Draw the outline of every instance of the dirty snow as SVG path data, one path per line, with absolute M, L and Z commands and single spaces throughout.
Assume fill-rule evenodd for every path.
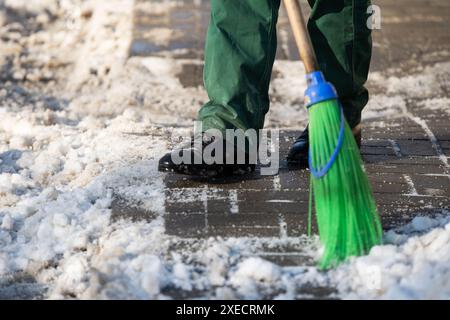
M 341 298 L 391 298 L 395 299 L 450 298 L 450 212 L 445 210 L 437 217 L 418 217 L 408 224 L 385 234 L 385 245 L 374 248 L 368 256 L 354 259 L 333 271 L 321 272 L 313 266 L 321 251 L 316 239 L 298 238 L 180 239 L 166 235 L 164 228 L 164 177 L 155 170 L 158 157 L 170 147 L 167 143 L 173 130 L 182 135 L 188 132 L 198 108 L 207 98 L 202 88 L 183 88 L 177 77 L 183 63 L 202 63 L 194 60 L 176 60 L 169 57 L 126 58 L 130 42 L 133 0 L 92 1 L 67 0 L 24 1 L 0 1 L 0 63 L 8 66 L 0 77 L 0 297 L 110 299 L 114 298 L 165 299 L 196 292 L 196 297 L 227 299 L 259 299 L 264 298 L 293 299 L 311 296 L 308 288 L 329 288 L 331 296 Z M 448 98 L 437 98 L 445 88 L 436 87 L 437 79 L 450 78 L 450 64 L 440 64 L 405 78 L 391 76 L 386 80 L 382 74 L 373 74 L 370 81 L 380 89 L 373 97 L 364 117 L 383 121 L 384 117 L 400 116 L 405 109 L 405 94 L 412 92 L 421 97 L 425 108 L 448 109 Z M 307 115 L 299 98 L 305 87 L 301 63 L 278 60 L 275 66 L 276 74 L 271 91 L 276 98 L 268 117 L 268 127 L 297 128 L 307 122 Z M 115 197 L 131 199 L 140 207 L 157 215 L 151 223 L 112 220 L 111 205 Z M 304 256 L 305 264 L 295 267 L 280 267 L 259 256 L 266 250 L 285 249 Z M 31 14 L 16 21 L 7 21 L 4 10 L 24 10 Z M 165 2 L 156 8 L 162 11 L 174 2 Z

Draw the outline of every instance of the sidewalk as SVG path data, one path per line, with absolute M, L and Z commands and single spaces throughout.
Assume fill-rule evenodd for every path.
M 438 212 L 445 208 L 450 208 L 450 173 L 449 168 L 450 144 L 449 115 L 442 107 L 424 108 L 423 104 L 430 100 L 430 96 L 419 97 L 413 92 L 403 91 L 402 102 L 392 107 L 399 113 L 383 117 L 383 112 L 371 118 L 369 106 L 364 126 L 362 152 L 382 218 L 384 229 L 406 223 L 419 214 Z M 307 170 L 291 171 L 282 163 L 279 175 L 266 177 L 255 174 L 245 180 L 205 182 L 187 179 L 176 175 L 167 175 L 165 179 L 165 227 L 168 234 L 186 238 L 218 236 L 225 237 L 296 237 L 306 232 L 309 194 L 309 174 Z M 424 8 L 420 1 L 409 1 L 408 7 L 388 1 L 379 1 L 383 14 L 382 30 L 374 31 L 374 60 L 372 69 L 378 78 L 382 75 L 393 80 L 406 78 L 415 70 L 422 70 L 426 67 L 449 60 L 450 37 L 447 31 L 450 24 L 446 16 L 449 6 L 446 0 L 436 1 L 434 7 Z M 135 34 L 131 54 L 139 57 L 156 56 L 169 56 L 176 59 L 189 59 L 201 62 L 203 54 L 204 36 L 208 21 L 208 0 L 198 5 L 189 0 L 167 11 L 150 14 L 144 10 L 146 1 L 140 0 L 135 15 Z M 297 56 L 290 33 L 287 19 L 283 10 L 280 19 L 278 60 L 295 60 Z M 152 221 L 155 215 L 150 212 L 141 212 L 128 208 L 127 200 L 119 198 L 114 203 L 112 216 L 116 219 L 131 217 Z M 186 63 L 179 77 L 180 82 L 187 87 L 202 86 L 202 65 Z M 281 129 L 281 159 L 284 159 L 290 145 L 300 133 L 303 122 L 296 128 Z M 375 104 L 377 97 L 395 97 L 388 87 L 380 87 L 385 81 L 369 81 Z M 438 79 L 441 90 L 436 98 L 449 99 L 448 78 Z M 286 264 L 296 264 L 291 255 L 276 255 L 274 260 Z M 271 95 L 274 101 L 284 99 L 275 92 Z M 426 43 L 424 47 L 411 45 L 412 38 L 414 43 Z M 160 35 L 159 41 L 155 41 L 155 33 Z M 448 28 L 442 28 L 444 22 Z
M 450 145 L 450 41 L 447 0 L 376 1 L 382 7 L 382 29 L 374 32 L 374 58 L 368 86 L 372 96 L 363 116 L 364 129 L 362 150 L 386 232 L 384 244 L 364 255 L 329 271 L 318 270 L 315 263 L 320 256 L 320 242 L 305 235 L 309 192 L 309 171 L 289 170 L 283 161 L 278 176 L 262 176 L 257 172 L 246 179 L 203 181 L 157 172 L 157 161 L 180 136 L 188 137 L 198 110 L 207 99 L 202 83 L 204 36 L 209 18 L 209 0 L 90 0 L 0 1 L 0 47 L 0 101 L 0 299 L 144 299 L 197 298 L 222 300 L 339 298 L 350 299 L 449 299 L 450 260 L 449 161 Z M 285 14 L 282 10 L 278 32 L 280 45 L 270 87 L 271 105 L 265 128 L 281 130 L 281 160 L 309 119 L 302 100 L 306 85 L 302 64 L 298 59 Z

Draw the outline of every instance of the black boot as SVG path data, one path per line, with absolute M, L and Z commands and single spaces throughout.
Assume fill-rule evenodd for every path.
M 297 139 L 292 146 L 288 154 L 287 159 L 288 165 L 293 166 L 305 167 L 308 166 L 309 141 L 309 137 L 308 126 L 303 132 Z M 359 148 L 361 148 L 361 125 L 359 124 L 354 128 L 352 129 L 356 141 Z
M 308 166 L 309 141 L 309 137 L 308 126 L 303 132 L 297 139 L 292 146 L 289 152 L 287 157 L 287 161 L 289 165 L 305 167 Z
M 203 158 L 203 152 L 205 148 L 215 142 L 213 138 L 203 136 L 201 145 L 197 146 L 193 138 L 189 145 L 173 151 L 167 154 L 160 159 L 158 169 L 161 172 L 171 172 L 185 175 L 211 178 L 218 177 L 247 174 L 255 171 L 256 164 L 250 162 L 248 155 L 246 153 L 244 164 L 237 164 L 237 150 L 234 146 L 234 158 L 232 163 L 227 163 L 226 144 L 225 139 L 222 144 L 224 149 L 222 153 L 223 155 L 222 163 L 217 163 L 207 164 Z M 182 159 L 189 159 L 188 163 L 173 161 L 177 158 Z M 197 164 L 195 161 L 197 158 Z

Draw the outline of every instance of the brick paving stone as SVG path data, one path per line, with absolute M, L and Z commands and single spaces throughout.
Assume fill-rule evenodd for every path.
M 294 170 L 288 167 L 283 159 L 302 128 L 295 130 L 281 129 L 280 134 L 280 151 L 281 161 L 279 176 L 261 176 L 259 172 L 243 177 L 205 181 L 201 179 L 191 179 L 171 174 L 165 176 L 165 226 L 168 234 L 188 239 L 216 236 L 227 237 L 296 237 L 306 233 L 308 225 L 309 175 L 308 169 Z M 384 229 L 403 224 L 419 214 L 434 214 L 442 208 L 450 208 L 450 170 L 443 157 L 450 157 L 450 132 L 449 119 L 436 110 L 425 110 L 420 99 L 406 101 L 410 115 L 392 117 L 383 121 L 369 120 L 364 125 L 362 154 L 373 188 Z M 399 76 L 406 74 L 413 67 L 430 65 L 437 62 L 449 60 L 450 44 L 450 33 L 439 23 L 426 20 L 427 15 L 443 17 L 448 28 L 450 23 L 444 12 L 450 8 L 447 0 L 435 0 L 432 5 L 424 5 L 422 0 L 398 1 L 380 0 L 378 4 L 383 8 L 384 23 L 382 31 L 374 31 L 374 56 L 372 70 L 379 71 L 394 67 Z M 137 9 L 135 20 L 135 40 L 131 49 L 131 55 L 143 56 L 164 55 L 171 50 L 183 48 L 183 51 L 171 51 L 171 56 L 178 58 L 192 58 L 201 61 L 203 54 L 204 37 L 209 17 L 209 1 L 201 1 L 201 6 L 195 6 L 194 0 L 181 2 L 166 14 L 147 15 Z M 280 14 L 278 59 L 298 60 L 298 56 L 286 16 L 283 10 Z M 117 196 L 113 203 L 113 219 L 129 218 L 151 220 L 155 218 L 155 213 L 142 210 L 138 204 L 127 204 L 127 200 Z M 184 87 L 202 86 L 202 64 L 185 63 L 179 76 Z M 182 34 L 162 46 L 145 39 L 149 30 L 162 27 L 169 28 Z M 296 265 L 303 262 L 304 256 L 276 251 L 263 254 L 265 258 L 283 265 Z M 411 14 L 411 19 L 396 23 L 396 17 Z M 442 79 L 441 91 L 450 95 L 445 89 L 446 79 Z M 424 47 L 414 46 L 410 43 L 427 43 Z M 433 136 L 422 127 L 423 123 L 429 127 Z M 152 0 L 137 0 L 138 3 Z

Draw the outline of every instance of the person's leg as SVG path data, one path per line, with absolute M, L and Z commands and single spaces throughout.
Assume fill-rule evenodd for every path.
M 277 47 L 276 28 L 280 0 L 211 0 L 211 20 L 206 40 L 204 82 L 210 101 L 203 106 L 199 112 L 198 119 L 202 122 L 203 132 L 212 129 L 218 129 L 226 137 L 225 129 L 253 129 L 258 130 L 263 127 L 265 116 L 269 108 L 269 84 Z M 228 141 L 236 151 L 233 156 L 233 163 L 206 163 L 203 158 L 201 163 L 195 163 L 194 159 L 196 155 L 202 155 L 204 150 L 213 146 L 215 139 L 204 134 L 200 145 L 193 144 L 179 150 L 175 150 L 159 160 L 159 171 L 171 171 L 183 174 L 206 176 L 211 177 L 224 174 L 229 175 L 254 171 L 255 167 L 254 159 L 246 151 L 243 163 L 238 163 L 236 153 L 255 149 L 247 148 L 256 141 L 249 138 L 244 145 Z M 174 161 L 174 155 L 178 158 L 189 159 L 185 162 Z M 228 148 L 222 153 L 226 156 Z
M 308 28 L 320 66 L 327 80 L 331 82 L 336 88 L 348 122 L 352 128 L 359 124 L 361 117 L 361 113 L 368 101 L 368 91 L 364 86 L 368 76 L 372 50 L 371 31 L 367 26 L 367 21 L 371 15 L 367 12 L 370 5 L 370 0 L 309 0 L 312 10 L 308 24 Z
M 206 40 L 204 82 L 210 101 L 199 110 L 198 120 L 202 121 L 204 131 L 211 129 L 218 129 L 222 131 L 226 129 L 261 129 L 264 124 L 264 119 L 269 107 L 269 84 L 277 47 L 276 28 L 280 0 L 211 0 L 211 19 Z
M 367 21 L 371 15 L 367 13 L 371 0 L 308 0 L 312 9 L 308 24 L 308 28 L 315 51 L 321 68 L 327 80 L 331 82 L 336 88 L 345 113 L 346 118 L 349 124 L 354 130 L 355 137 L 360 145 L 361 137 L 360 126 L 358 126 L 361 120 L 361 113 L 368 101 L 368 91 L 364 86 L 368 76 L 372 50 L 371 31 L 367 26 Z M 294 165 L 307 165 L 309 148 L 308 131 L 306 130 L 293 145 L 287 157 L 289 162 Z

